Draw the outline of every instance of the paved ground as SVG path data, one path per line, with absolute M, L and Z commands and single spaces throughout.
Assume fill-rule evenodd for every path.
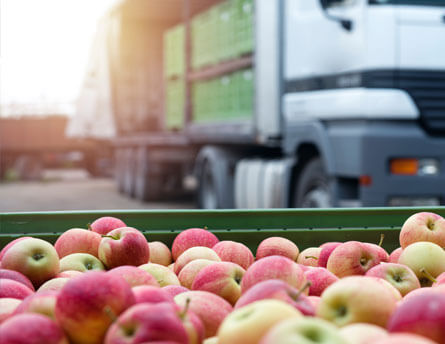
M 38 182 L 20 182 L 0 183 L 0 212 L 30 211 L 73 210 L 96 210 L 119 209 L 160 209 L 164 208 L 177 209 L 193 208 L 195 204 L 190 200 L 186 200 L 178 202 L 158 203 L 144 203 L 133 200 L 119 193 L 112 179 L 90 179 L 84 171 L 80 170 L 73 170 L 71 171 L 45 171 L 44 181 Z

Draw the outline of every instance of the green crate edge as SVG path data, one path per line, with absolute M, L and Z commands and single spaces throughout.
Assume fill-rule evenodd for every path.
M 31 236 L 54 242 L 61 233 L 71 228 L 86 228 L 88 223 L 101 216 L 113 216 L 121 218 L 130 226 L 137 228 L 143 232 L 149 241 L 161 241 L 170 245 L 177 234 L 184 229 L 195 227 L 206 227 L 217 235 L 220 240 L 234 240 L 245 244 L 255 250 L 260 241 L 269 236 L 281 236 L 291 239 L 302 249 L 312 246 L 317 246 L 325 242 L 357 240 L 377 243 L 381 234 L 385 234 L 384 248 L 391 250 L 398 247 L 399 230 L 405 220 L 414 213 L 424 211 L 433 212 L 445 217 L 445 207 L 410 207 L 408 208 L 353 208 L 317 209 L 278 209 L 256 210 L 118 210 L 96 211 L 40 212 L 16 213 L 0 213 L 0 247 L 21 236 Z

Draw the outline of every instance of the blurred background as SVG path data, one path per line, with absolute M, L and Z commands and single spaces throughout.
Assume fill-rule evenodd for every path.
M 445 204 L 445 0 L 25 0 L 0 0 L 0 212 L 17 211 L 174 208 L 243 208 L 433 206 Z

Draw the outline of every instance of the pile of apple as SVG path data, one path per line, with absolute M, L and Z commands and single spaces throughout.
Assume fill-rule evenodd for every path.
M 299 343 L 364 344 L 445 344 L 445 219 L 435 213 L 421 212 L 408 217 L 400 232 L 400 247 L 389 254 L 379 245 L 356 241 L 327 243 L 301 251 L 293 241 L 279 237 L 270 237 L 259 244 L 255 257 L 246 245 L 232 241 L 220 241 L 212 232 L 198 228 L 186 229 L 176 236 L 171 248 L 160 242 L 149 242 L 139 230 L 127 226 L 119 219 L 111 217 L 98 218 L 88 229 L 70 228 L 58 238 L 54 245 L 38 238 L 22 237 L 11 242 L 0 251 L 0 343 L 5 344 L 101 343 L 112 344 L 128 343 L 283 344 Z

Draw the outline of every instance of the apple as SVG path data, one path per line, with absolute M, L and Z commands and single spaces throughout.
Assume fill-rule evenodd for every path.
M 380 246 L 372 243 L 364 243 L 362 244 L 366 246 L 377 255 L 381 263 L 382 262 L 389 262 L 389 255 L 384 248 Z
M 296 262 L 301 265 L 317 267 L 318 265 L 318 260 L 322 249 L 319 247 L 309 247 L 304 250 L 299 254 Z
M 172 303 L 159 303 L 157 304 L 138 304 L 130 308 L 121 315 L 108 331 L 104 343 L 106 344 L 135 343 L 141 343 L 145 342 L 149 343 L 170 341 L 176 343 L 181 343 L 186 344 L 190 343 L 197 344 L 202 343 L 203 337 L 203 326 L 199 319 L 189 311 L 182 312 L 176 304 Z M 184 321 L 191 322 L 187 329 Z
M 243 294 L 239 299 L 235 305 L 235 309 L 238 309 L 254 302 L 265 299 L 274 299 L 286 302 L 298 310 L 304 315 L 315 316 L 315 309 L 312 303 L 303 292 L 303 290 L 298 290 L 282 280 L 270 279 L 258 283 Z
M 206 259 L 215 261 L 220 262 L 221 260 L 215 251 L 210 248 L 201 246 L 195 246 L 190 248 L 185 251 L 179 256 L 175 262 L 174 268 L 174 272 L 178 275 L 183 267 L 188 263 L 196 259 Z
M 14 245 L 14 244 L 23 240 L 33 238 L 31 237 L 25 236 L 27 237 L 21 237 L 14 240 L 10 242 L 4 247 L 2 249 L 0 252 L 0 263 L 2 260 L 4 255 L 8 249 Z
M 129 265 L 138 266 L 149 262 L 149 245 L 144 235 L 137 229 L 130 227 L 121 227 L 123 228 L 118 228 L 111 231 L 105 236 L 102 239 L 99 246 L 99 257 L 100 259 L 108 269 L 123 265 Z
M 97 219 L 89 226 L 90 230 L 97 233 L 101 235 L 105 235 L 109 233 L 111 231 L 117 228 L 127 227 L 125 223 L 121 220 L 117 218 L 113 217 L 101 217 Z
M 32 313 L 24 313 L 9 318 L 2 323 L 0 327 L 0 336 L 2 343 L 27 344 L 68 344 L 68 341 L 59 325 L 48 317 L 40 314 Z
M 92 255 L 85 253 L 74 253 L 63 257 L 60 261 L 60 272 L 68 271 L 72 271 L 72 270 L 76 271 L 83 272 L 94 270 L 105 270 L 103 263 L 99 259 Z
M 399 259 L 399 263 L 407 266 L 412 269 L 418 278 L 422 286 L 431 286 L 433 283 L 435 278 L 445 271 L 445 250 L 436 244 L 429 242 L 416 242 L 404 248 L 404 249 Z
M 212 264 L 217 263 L 217 262 L 213 260 L 203 259 L 197 259 L 188 263 L 183 267 L 178 275 L 178 278 L 182 286 L 187 287 L 185 288 L 191 289 L 194 280 L 197 274 L 205 267 Z
M 380 263 L 379 265 L 375 266 L 366 272 L 366 276 L 375 277 L 384 279 L 393 285 L 400 293 L 403 296 L 415 289 L 420 288 L 420 283 L 417 277 L 413 271 L 408 267 L 404 265 L 400 264 L 392 263 Z
M 35 289 L 31 282 L 26 276 L 21 273 L 17 271 L 5 269 L 0 269 L 0 279 L 9 279 L 14 280 L 23 284 L 33 291 L 35 290 Z
M 150 255 L 149 262 L 158 264 L 166 266 L 170 265 L 172 262 L 172 258 L 170 250 L 168 246 L 163 243 L 158 241 L 153 241 L 155 242 L 149 242 L 149 247 Z
M 283 320 L 296 317 L 302 317 L 301 313 L 293 307 L 285 302 L 273 299 L 267 299 L 254 302 L 244 307 L 235 310 L 225 318 L 217 332 L 218 340 L 218 344 L 255 344 L 259 343 L 262 337 L 276 324 Z
M 55 313 L 58 323 L 60 323 L 71 342 L 75 344 L 80 343 L 84 344 L 97 343 L 102 343 L 108 328 L 113 321 L 117 316 L 135 303 L 135 298 L 130 286 L 124 279 L 118 276 L 111 275 L 102 271 L 90 271 L 85 273 L 81 276 L 70 279 L 59 293 L 56 303 Z
M 159 283 L 157 281 L 155 277 L 148 272 L 144 270 L 134 266 L 119 266 L 108 271 L 107 273 L 113 275 L 120 276 L 125 280 L 133 287 L 141 285 L 148 285 L 152 286 L 159 287 Z
M 440 285 L 445 285 L 445 272 L 441 273 L 436 279 L 436 282 L 431 286 L 436 287 Z
M 77 228 L 73 228 L 66 231 L 59 236 L 54 245 L 60 259 L 70 254 L 77 253 L 87 253 L 92 255 L 98 258 L 98 249 L 102 238 L 100 234 L 91 231 L 86 229 Z
M 319 296 L 308 296 L 308 299 L 309 301 L 312 305 L 315 313 L 316 313 L 319 305 L 321 301 L 321 297 Z
M 11 298 L 0 298 L 0 324 L 2 323 L 12 315 L 16 309 L 21 303 L 22 301 L 21 299 Z
M 173 260 L 177 260 L 180 255 L 188 249 L 192 247 L 198 246 L 211 248 L 216 245 L 220 240 L 211 232 L 201 228 L 191 228 L 183 231 L 176 236 L 173 242 L 172 247 L 172 252 Z
M 445 286 L 438 285 L 440 286 L 432 287 L 423 287 L 419 289 L 416 289 L 412 291 L 404 296 L 403 300 L 406 300 L 410 298 L 415 296 L 422 295 L 426 292 L 428 293 L 431 292 L 436 292 L 445 295 Z
M 292 344 L 296 343 L 307 344 L 315 343 L 326 344 L 350 344 L 350 342 L 341 335 L 336 327 L 330 323 L 322 319 L 306 317 L 294 317 L 289 319 L 281 321 L 271 328 L 261 340 L 258 344 Z
M 177 295 L 174 299 L 175 303 L 184 308 L 188 304 L 189 309 L 198 316 L 204 325 L 205 333 L 205 338 L 215 336 L 219 327 L 228 314 L 232 312 L 233 308 L 228 302 L 219 296 L 209 292 L 203 291 L 189 291 Z
M 398 301 L 390 289 L 393 288 L 389 283 L 385 282 L 387 285 L 381 283 L 379 279 L 365 276 L 349 276 L 341 279 L 328 287 L 323 293 L 321 297 L 321 301 L 317 310 L 317 316 L 329 321 L 340 327 L 353 323 L 362 322 L 374 324 L 380 326 L 385 327 L 391 315 L 395 309 Z
M 400 303 L 397 308 L 393 313 L 388 323 L 388 330 L 391 332 L 408 332 L 426 337 L 440 344 L 445 343 L 445 294 L 432 291 L 425 291 L 424 293 L 408 298 Z
M 169 285 L 175 285 L 179 286 L 180 284 L 179 280 L 175 273 L 168 268 L 162 265 L 153 263 L 149 263 L 138 266 L 138 268 L 142 269 L 151 274 L 157 281 L 160 287 L 163 287 Z
M 327 262 L 330 255 L 335 248 L 342 244 L 341 242 L 328 242 L 320 246 L 321 250 L 320 251 L 318 262 L 318 266 L 326 268 L 327 266 Z
M 403 250 L 400 246 L 399 248 L 398 248 L 391 252 L 390 256 L 388 261 L 391 263 L 398 263 L 399 258 Z
M 167 302 L 174 303 L 173 296 L 169 294 L 166 290 L 155 286 L 145 285 L 140 285 L 132 288 L 133 293 L 135 297 L 136 303 L 154 303 Z
M 67 283 L 70 278 L 58 277 L 60 278 L 54 278 L 45 282 L 45 283 L 41 285 L 37 291 L 37 293 L 40 293 L 44 291 L 57 291 L 61 290 L 66 283 Z
M 241 287 L 242 293 L 244 293 L 255 284 L 268 279 L 279 279 L 288 283 L 292 286 L 298 289 L 302 287 L 306 282 L 303 271 L 298 264 L 288 258 L 281 256 L 268 256 L 257 261 L 248 268 L 241 282 Z
M 216 336 L 208 338 L 203 341 L 203 344 L 218 344 L 218 338 L 219 337 Z
M 37 293 L 33 294 L 24 299 L 19 306 L 15 310 L 14 314 L 29 313 L 38 313 L 49 317 L 55 321 L 55 307 L 58 295 L 58 291 L 44 291 Z
M 374 266 L 380 263 L 379 257 L 375 250 L 368 245 L 357 241 L 350 241 L 342 244 L 335 248 L 329 257 L 327 264 L 327 269 L 338 277 L 342 278 L 343 277 L 353 275 L 363 275 Z
M 221 241 L 212 247 L 212 248 L 217 254 L 221 259 L 222 261 L 226 261 L 238 264 L 239 265 L 246 270 L 253 263 L 255 259 L 250 249 L 246 246 L 244 244 L 233 241 Z
M 391 334 L 385 338 L 380 339 L 374 342 L 371 343 L 373 344 L 438 344 L 424 337 L 416 335 L 403 333 L 404 334 Z
M 296 261 L 299 254 L 299 249 L 295 243 L 288 239 L 281 237 L 270 237 L 263 240 L 259 245 L 256 252 L 256 259 L 258 260 L 267 256 L 271 256 L 278 255 L 284 256 L 294 261 Z
M 167 293 L 173 297 L 184 292 L 186 292 L 190 290 L 186 287 L 174 285 L 168 285 L 161 288 L 167 292 Z
M 27 276 L 36 288 L 46 281 L 54 277 L 59 271 L 59 257 L 54 247 L 49 243 L 41 239 L 33 238 L 28 238 L 17 242 L 8 249 L 5 253 L 2 260 L 2 268 L 17 271 Z
M 58 278 L 56 277 L 70 278 L 75 277 L 81 275 L 82 275 L 82 273 L 81 271 L 71 270 L 67 270 L 60 272 L 54 277 Z
M 371 344 L 380 339 L 388 337 L 388 334 L 386 330 L 376 325 L 364 323 L 355 323 L 342 327 L 339 332 L 341 336 L 347 340 L 351 344 Z
M 232 305 L 234 305 L 241 295 L 241 288 L 240 284 L 245 271 L 242 267 L 237 264 L 229 262 L 216 262 L 205 267 L 195 276 L 191 289 L 194 290 L 208 291 L 220 296 L 226 300 Z
M 399 239 L 401 247 L 405 248 L 416 242 L 433 242 L 441 247 L 445 247 L 445 219 L 441 216 L 437 214 L 429 212 L 420 212 L 410 216 L 403 224 L 400 232 Z
M 303 273 L 307 281 L 310 282 L 309 295 L 314 296 L 320 296 L 327 287 L 332 284 L 339 280 L 339 278 L 325 268 L 321 267 L 310 267 Z
M 10 298 L 23 299 L 30 295 L 31 295 L 35 292 L 23 284 L 14 280 L 6 279 L 1 278 L 3 279 L 0 279 L 0 298 Z

